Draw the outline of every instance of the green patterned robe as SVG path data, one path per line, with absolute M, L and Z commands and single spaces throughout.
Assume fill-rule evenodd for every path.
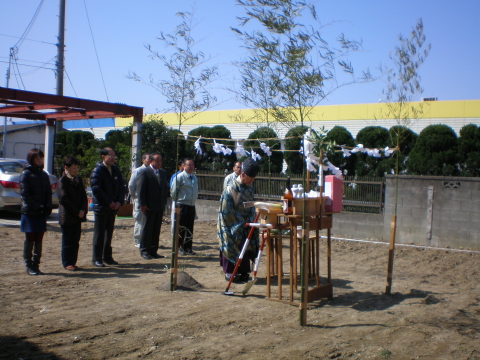
M 220 199 L 220 207 L 218 216 L 217 231 L 217 236 L 221 252 L 226 259 L 232 263 L 235 263 L 239 256 L 250 229 L 250 227 L 245 228 L 244 223 L 255 221 L 255 207 L 244 208 L 243 203 L 247 201 L 254 201 L 254 190 L 252 185 L 244 185 L 235 179 L 230 182 L 230 183 L 224 190 Z M 258 237 L 258 229 L 255 230 L 251 238 L 248 250 L 252 251 L 255 255 L 258 251 L 259 244 Z

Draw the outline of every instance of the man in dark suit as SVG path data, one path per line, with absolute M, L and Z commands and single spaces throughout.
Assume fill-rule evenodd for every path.
M 146 222 L 142 231 L 140 242 L 140 254 L 143 258 L 148 260 L 155 259 L 164 258 L 164 256 L 158 254 L 159 240 L 161 227 L 167 196 L 169 192 L 169 186 L 166 172 L 161 168 L 162 164 L 162 156 L 156 153 L 152 155 L 151 165 L 147 167 L 139 172 L 138 177 L 137 184 L 138 202 L 140 210 L 146 217 Z
M 112 240 L 116 215 L 120 207 L 124 202 L 124 197 L 125 191 L 123 179 L 119 168 L 114 164 L 116 155 L 113 149 L 107 147 L 101 150 L 101 160 L 92 171 L 90 178 L 90 184 L 92 189 L 93 195 L 92 199 L 94 215 L 93 251 L 92 258 L 93 265 L 97 267 L 105 267 L 104 263 L 108 265 L 118 265 L 118 262 L 113 259 L 111 242 Z

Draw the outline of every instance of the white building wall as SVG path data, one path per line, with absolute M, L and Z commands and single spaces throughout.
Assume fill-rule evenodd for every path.
M 5 157 L 9 158 L 26 159 L 26 156 L 29 150 L 33 148 L 38 148 L 44 151 L 45 135 L 45 130 L 44 126 L 39 128 L 34 128 L 12 132 L 7 133 L 6 150 Z M 0 149 L 3 149 L 3 133 L 0 139 Z
M 388 129 L 397 124 L 394 120 L 387 120 L 382 119 L 378 120 L 353 120 L 331 121 L 313 121 L 304 124 L 316 130 L 324 126 L 328 131 L 335 126 L 344 126 L 352 135 L 354 139 L 360 130 L 368 126 L 381 126 Z M 476 124 L 480 126 L 480 118 L 432 118 L 430 119 L 421 119 L 413 122 L 407 127 L 418 134 L 425 128 L 430 125 L 437 124 L 441 124 L 449 126 L 455 131 L 458 137 L 462 127 L 469 124 Z M 259 127 L 266 126 L 266 124 L 255 123 L 245 124 L 232 123 L 230 124 L 223 124 L 226 128 L 230 130 L 232 139 L 247 139 L 251 132 Z M 183 125 L 181 131 L 186 135 L 192 130 L 201 126 L 212 127 L 219 124 L 205 124 L 197 125 Z M 279 137 L 283 138 L 289 129 L 284 126 L 275 129 Z

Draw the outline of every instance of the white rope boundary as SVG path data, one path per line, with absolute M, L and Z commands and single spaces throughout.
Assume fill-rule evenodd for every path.
M 428 246 L 417 245 L 407 244 L 400 244 L 396 243 L 395 246 L 402 247 L 407 247 L 423 249 L 446 251 L 480 254 L 480 251 L 475 250 L 457 249 L 447 248 L 443 248 Z M 384 242 L 369 240 L 352 239 L 336 237 L 331 237 L 332 240 L 346 241 L 362 243 L 378 244 L 385 245 L 389 245 L 389 242 Z M 326 236 L 320 236 L 320 238 L 325 239 L 329 238 Z

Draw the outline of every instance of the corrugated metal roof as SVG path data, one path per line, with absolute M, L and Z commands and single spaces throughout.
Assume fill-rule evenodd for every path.
M 38 127 L 38 128 L 42 128 L 46 126 L 44 122 L 40 123 L 33 123 L 32 125 L 31 121 L 29 124 L 21 124 L 7 125 L 7 134 L 13 132 L 22 131 Z M 4 126 L 0 126 L 0 134 L 4 134 Z

